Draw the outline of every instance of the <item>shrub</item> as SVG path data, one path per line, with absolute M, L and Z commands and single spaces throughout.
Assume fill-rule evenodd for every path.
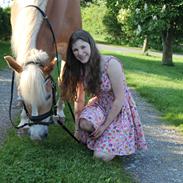
M 11 32 L 10 17 L 10 8 L 2 9 L 0 6 L 0 40 L 9 40 L 10 38 Z
M 99 41 L 104 41 L 106 40 L 108 35 L 107 32 L 106 28 L 103 22 L 103 17 L 105 16 L 107 8 L 106 9 L 105 3 L 99 2 L 101 3 L 94 4 L 90 3 L 89 5 L 84 7 L 81 9 L 82 15 L 83 29 L 84 29 L 92 34 L 92 36 Z

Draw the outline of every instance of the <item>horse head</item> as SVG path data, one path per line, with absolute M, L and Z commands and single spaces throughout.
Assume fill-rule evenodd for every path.
M 19 126 L 22 126 L 35 118 L 35 116 L 45 116 L 52 106 L 53 100 L 53 92 L 51 92 L 52 81 L 50 77 L 50 73 L 53 69 L 56 62 L 53 58 L 59 54 L 55 54 L 56 49 L 63 59 L 65 59 L 68 42 L 71 34 L 76 30 L 81 28 L 80 0 L 33 0 L 26 1 L 18 0 L 13 0 L 11 8 L 11 24 L 12 30 L 11 43 L 12 51 L 16 59 L 10 56 L 6 56 L 5 59 L 10 67 L 16 72 L 17 87 L 19 95 L 23 99 L 26 109 L 23 109 L 20 118 L 20 122 Z M 41 139 L 41 137 L 48 133 L 48 127 L 44 125 L 31 125 L 29 131 L 32 139 Z M 57 108 L 59 116 L 63 116 L 63 112 L 60 107 Z M 49 121 L 49 117 L 39 121 L 45 122 Z M 59 106 L 61 106 L 60 101 Z M 52 27 L 52 30 L 49 28 Z
M 53 95 L 55 94 L 53 91 L 53 82 L 50 76 L 50 73 L 53 69 L 56 62 L 54 58 L 50 63 L 47 53 L 41 50 L 33 49 L 32 49 L 28 52 L 27 59 L 26 57 L 27 61 L 23 66 L 19 65 L 17 61 L 12 57 L 10 56 L 6 56 L 5 59 L 8 63 L 9 67 L 19 74 L 19 90 L 23 99 L 24 106 L 29 119 L 27 120 L 31 120 L 31 116 L 38 117 L 42 115 L 51 111 L 52 106 L 53 102 Z M 51 113 L 47 116 L 44 117 L 46 118 L 42 120 L 46 123 L 45 124 L 45 125 L 38 125 L 39 120 L 36 119 L 36 125 L 32 125 L 29 130 L 30 135 L 32 139 L 40 139 L 45 136 L 46 136 L 48 132 L 48 128 L 46 125 L 49 122 Z

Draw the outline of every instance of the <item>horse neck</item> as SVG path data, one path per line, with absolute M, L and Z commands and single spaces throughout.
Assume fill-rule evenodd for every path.
M 81 21 L 80 4 L 80 0 L 49 0 L 46 10 L 46 13 L 54 31 L 55 36 L 57 43 L 57 47 L 58 51 L 61 55 L 64 60 L 66 59 L 66 55 L 67 45 L 70 37 L 73 32 L 81 28 Z M 44 21 L 42 25 L 38 34 L 37 41 L 37 45 L 38 49 L 42 49 L 46 51 L 50 57 L 50 59 L 54 56 L 55 52 L 54 46 L 53 43 L 53 38 L 50 29 L 49 29 L 46 21 Z
M 22 66 L 26 61 L 28 59 L 26 59 L 28 51 L 32 48 L 36 48 L 36 43 L 37 35 L 39 31 L 43 18 L 41 14 L 35 8 L 31 7 L 24 7 L 31 4 L 39 7 L 44 11 L 45 11 L 47 4 L 48 0 L 27 0 L 29 1 L 15 0 L 12 6 L 11 16 L 17 18 L 11 18 L 12 22 L 11 22 L 13 27 L 12 38 L 11 43 L 12 41 L 12 49 L 14 53 L 17 58 L 17 60 Z

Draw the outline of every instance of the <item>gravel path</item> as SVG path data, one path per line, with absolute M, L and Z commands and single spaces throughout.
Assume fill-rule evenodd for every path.
M 131 172 L 138 182 L 143 183 L 183 183 L 183 175 L 182 171 L 183 165 L 183 135 L 179 133 L 172 127 L 166 125 L 166 122 L 163 123 L 160 118 L 161 113 L 154 109 L 152 105 L 148 103 L 142 98 L 133 90 L 133 95 L 137 105 L 141 118 L 144 129 L 145 134 L 148 145 L 148 150 L 145 152 L 139 152 L 138 154 L 127 157 L 123 157 L 122 160 L 125 167 L 128 172 Z M 119 51 L 123 53 L 142 53 L 142 49 L 134 48 L 122 47 L 110 45 L 97 44 L 97 46 L 100 50 Z M 155 52 L 149 51 L 149 54 L 155 56 L 162 56 L 162 52 Z M 183 54 L 176 54 L 172 55 L 179 58 L 183 58 Z
M 133 90 L 132 92 L 135 100 L 141 117 L 144 128 L 145 133 L 148 144 L 148 150 L 144 152 L 140 152 L 134 155 L 122 158 L 123 163 L 127 171 L 132 173 L 136 180 L 141 183 L 183 183 L 183 175 L 182 171 L 183 163 L 183 136 L 178 133 L 171 127 L 167 126 L 161 122 L 160 117 L 161 114 L 135 92 Z M 0 128 L 0 143 L 2 143 L 7 131 L 7 129 L 11 127 L 9 120 L 8 111 L 10 95 L 11 78 L 11 74 L 8 68 L 0 72 Z
M 132 174 L 138 182 L 143 183 L 183 183 L 183 175 L 182 171 L 183 165 L 183 135 L 174 130 L 173 127 L 168 126 L 160 120 L 160 112 L 154 109 L 152 105 L 148 103 L 135 92 L 133 91 L 133 95 L 137 105 L 141 118 L 144 129 L 145 134 L 148 145 L 148 150 L 144 152 L 140 152 L 134 155 L 127 157 L 123 157 L 122 160 L 126 170 Z
M 5 136 L 7 132 L 7 130 L 11 127 L 12 127 L 9 120 L 9 105 L 10 99 L 11 81 L 11 71 L 9 69 L 5 69 L 0 71 L 0 144 L 2 144 Z M 18 111 L 13 109 L 12 110 L 12 115 L 15 116 L 15 113 Z M 14 103 L 13 104 L 14 106 Z

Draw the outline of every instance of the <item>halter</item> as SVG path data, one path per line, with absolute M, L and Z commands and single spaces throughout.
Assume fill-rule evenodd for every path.
M 50 74 L 45 80 L 46 82 L 49 78 L 51 80 L 52 94 L 53 100 L 52 105 L 49 111 L 43 114 L 35 116 L 31 116 L 28 111 L 24 102 L 23 100 L 23 106 L 27 116 L 28 116 L 29 120 L 35 122 L 31 125 L 36 124 L 40 124 L 40 120 L 41 121 L 45 119 L 54 114 L 55 115 L 57 114 L 56 99 L 55 92 L 56 94 L 56 85 L 52 77 L 51 76 Z M 52 122 L 41 122 L 41 124 L 44 123 L 44 125 L 48 125 L 54 123 Z
M 57 114 L 56 97 L 56 85 L 54 81 L 52 76 L 50 74 L 47 78 L 46 76 L 45 82 L 50 79 L 51 81 L 52 97 L 52 99 L 53 97 L 52 102 L 53 100 L 52 105 L 49 111 L 43 114 L 36 116 L 31 116 L 28 111 L 24 102 L 25 101 L 22 101 L 24 109 L 26 113 L 26 114 L 30 121 L 33 121 L 32 125 L 36 123 L 36 124 L 40 124 L 41 123 L 39 122 L 45 119 L 54 114 L 55 115 Z M 36 65 L 40 67 L 44 67 L 43 66 L 40 62 L 36 62 L 30 61 L 26 63 L 25 66 L 27 66 L 31 64 Z M 48 125 L 53 123 L 52 122 L 40 122 L 42 123 L 44 123 L 44 125 Z M 49 100 L 49 97 L 48 98 Z

